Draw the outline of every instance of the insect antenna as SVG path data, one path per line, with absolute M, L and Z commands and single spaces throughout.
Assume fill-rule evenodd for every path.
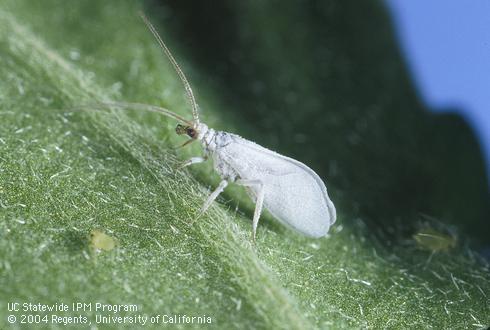
M 67 109 L 65 110 L 71 111 L 75 111 L 79 110 L 90 111 L 90 110 L 99 111 L 112 107 L 118 108 L 126 110 L 140 110 L 159 113 L 176 120 L 187 125 L 192 126 L 193 124 L 191 121 L 187 120 L 180 116 L 165 108 L 160 107 L 156 106 L 139 103 L 119 102 L 95 102 L 81 105 Z
M 154 27 L 146 16 L 141 12 L 139 14 L 142 19 L 159 44 L 161 48 L 171 63 L 177 73 L 183 84 L 188 98 L 191 104 L 194 123 L 193 126 L 195 127 L 199 124 L 198 109 L 192 89 L 185 75 L 171 53 L 169 49 L 164 42 Z

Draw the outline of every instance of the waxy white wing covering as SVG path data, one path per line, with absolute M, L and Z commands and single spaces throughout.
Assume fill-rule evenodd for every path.
M 223 145 L 219 146 L 219 151 L 214 155 L 235 170 L 242 180 L 260 180 L 263 184 L 265 190 L 264 207 L 275 217 L 284 224 L 310 237 L 321 237 L 325 235 L 336 219 L 336 210 L 328 195 L 327 190 L 323 182 L 316 173 L 305 165 L 293 159 L 283 156 L 233 134 L 229 134 L 230 139 Z M 259 187 L 253 186 L 248 189 L 255 201 Z

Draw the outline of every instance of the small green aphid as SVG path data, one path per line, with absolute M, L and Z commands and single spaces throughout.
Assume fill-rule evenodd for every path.
M 422 249 L 432 251 L 433 253 L 440 252 L 446 252 L 455 247 L 456 247 L 457 240 L 456 237 L 448 234 L 442 233 L 432 228 L 424 228 L 417 233 L 413 235 L 414 240 L 416 241 L 418 246 Z
M 89 245 L 93 253 L 99 253 L 103 251 L 109 251 L 113 249 L 119 244 L 117 239 L 106 234 L 102 231 L 98 229 L 95 229 L 90 232 L 89 237 Z

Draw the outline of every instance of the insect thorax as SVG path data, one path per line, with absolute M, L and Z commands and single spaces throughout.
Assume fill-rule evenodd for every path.
M 232 134 L 220 131 L 216 131 L 212 128 L 208 128 L 205 124 L 200 123 L 197 129 L 199 133 L 198 138 L 201 142 L 206 152 L 210 154 L 218 151 L 220 148 L 225 146 L 234 141 L 233 140 Z
M 233 167 L 229 165 L 222 153 L 220 149 L 228 145 L 233 142 L 233 138 L 232 134 L 220 131 L 215 131 L 214 129 L 208 128 L 205 124 L 200 124 L 198 130 L 199 128 L 199 139 L 200 139 L 206 154 L 213 159 L 214 165 L 217 172 L 222 178 L 227 180 L 234 181 L 238 178 L 238 174 Z

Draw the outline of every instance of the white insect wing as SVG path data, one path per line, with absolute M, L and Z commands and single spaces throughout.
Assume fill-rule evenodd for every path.
M 218 146 L 215 153 L 215 162 L 224 162 L 234 169 L 241 179 L 250 180 L 257 180 L 262 182 L 264 191 L 264 207 L 276 218 L 284 224 L 310 237 L 321 237 L 327 234 L 330 227 L 336 220 L 336 210 L 328 195 L 325 185 L 315 172 L 302 163 L 274 152 L 252 142 L 233 134 L 226 133 L 228 143 L 220 147 L 220 141 L 216 141 Z M 251 186 L 246 188 L 253 199 L 256 200 L 260 186 Z

